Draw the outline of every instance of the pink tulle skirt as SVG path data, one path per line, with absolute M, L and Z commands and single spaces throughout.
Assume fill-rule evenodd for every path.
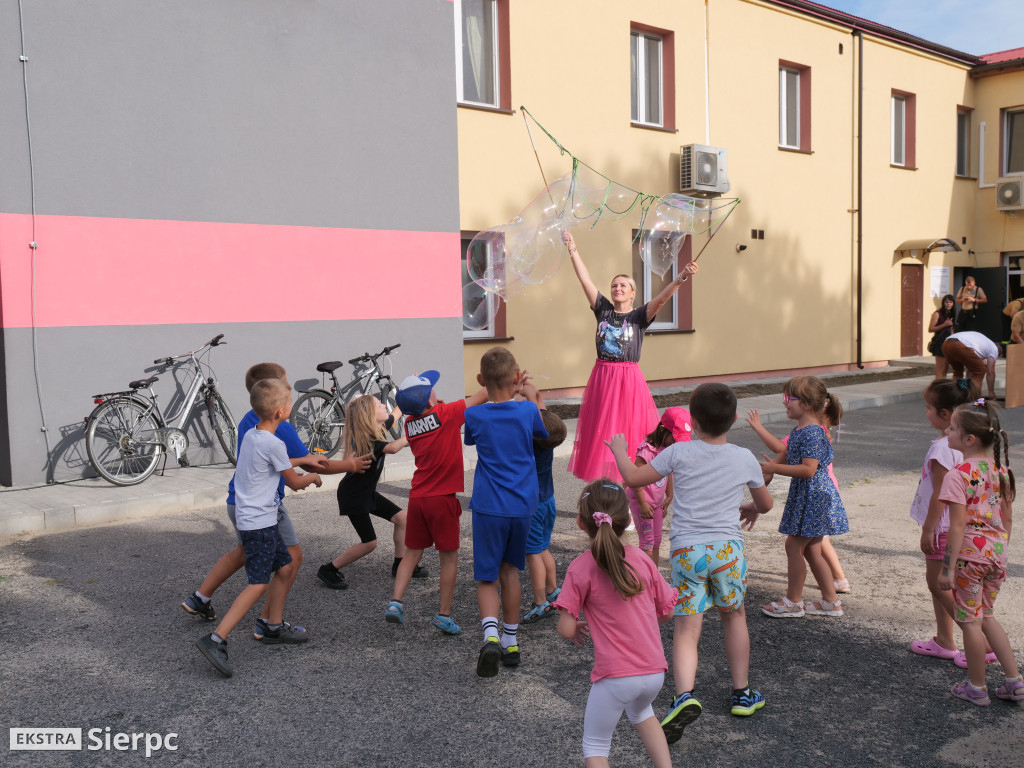
M 648 385 L 637 363 L 629 362 L 610 362 L 598 360 L 593 368 L 584 393 L 578 419 L 574 444 L 568 470 L 579 479 L 589 481 L 605 476 L 616 481 L 622 480 L 611 452 L 603 442 L 618 433 L 624 433 L 631 455 L 642 441 L 657 425 L 660 418 Z

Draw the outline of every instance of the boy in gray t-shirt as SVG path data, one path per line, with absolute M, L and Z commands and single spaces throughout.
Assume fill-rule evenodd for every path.
M 686 725 L 699 716 L 703 708 L 693 693 L 704 612 L 713 606 L 719 610 L 726 639 L 726 652 L 732 679 L 732 714 L 746 717 L 765 705 L 763 695 L 749 687 L 749 639 L 744 604 L 747 570 L 740 522 L 752 527 L 759 513 L 767 512 L 774 505 L 755 456 L 748 450 L 728 443 L 726 434 L 736 419 L 736 396 L 726 384 L 701 384 L 692 394 L 688 405 L 695 430 L 693 441 L 670 445 L 648 464 L 637 468 L 629 459 L 623 435 L 616 435 L 609 443 L 625 483 L 632 488 L 645 486 L 671 474 L 674 492 L 670 529 L 672 582 L 678 596 L 674 613 L 673 668 L 676 696 L 662 726 L 670 744 L 679 740 Z M 752 502 L 742 503 L 746 488 L 750 490 Z

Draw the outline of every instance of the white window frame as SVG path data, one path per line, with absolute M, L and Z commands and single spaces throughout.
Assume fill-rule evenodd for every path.
M 498 308 L 496 303 L 499 299 L 491 292 L 485 292 L 489 316 L 493 319 L 484 329 L 471 329 L 463 325 L 463 339 L 492 338 L 496 337 L 494 317 Z M 467 283 L 468 278 L 467 251 L 472 239 L 463 237 L 461 241 L 463 288 Z
M 890 161 L 892 165 L 905 167 L 907 154 L 906 133 L 907 100 L 905 96 L 898 94 L 891 94 L 891 146 Z M 897 134 L 897 108 L 901 114 L 899 136 Z M 897 161 L 897 147 L 899 147 L 901 159 Z
M 641 258 L 643 265 L 643 282 L 642 291 L 644 304 L 649 302 L 657 295 L 651 292 L 654 275 L 648 265 L 649 260 L 650 238 L 644 238 L 641 242 L 642 251 Z M 670 330 L 676 330 L 678 326 L 678 290 L 671 297 L 665 306 L 671 308 L 672 317 L 670 321 L 653 321 L 648 327 L 647 331 Z M 658 280 L 675 279 L 678 275 L 678 265 L 674 262 L 670 271 L 663 277 Z M 665 307 L 660 310 L 664 311 Z
M 636 60 L 631 73 L 631 86 L 633 90 L 631 96 L 635 95 L 637 113 L 633 116 L 631 98 L 631 121 L 636 124 L 663 127 L 665 122 L 664 107 L 664 51 L 665 43 L 662 37 L 651 33 L 638 30 L 631 30 L 631 60 L 632 56 L 633 40 L 635 40 Z M 648 61 L 650 54 L 648 41 L 658 41 L 657 51 L 658 63 L 657 71 L 658 81 L 656 90 L 658 94 L 658 110 L 659 120 L 653 121 L 649 119 L 650 111 L 647 97 L 648 85 L 647 81 Z
M 957 109 L 957 124 L 956 167 L 955 174 L 959 177 L 968 177 L 970 174 L 970 146 L 971 112 L 963 109 Z M 961 168 L 960 163 L 961 155 L 963 158 L 963 167 Z
M 499 26 L 497 0 L 481 0 L 486 5 L 490 5 L 492 22 L 489 34 L 491 41 L 491 68 L 493 79 L 492 85 L 494 97 L 493 102 L 477 101 L 465 98 L 464 91 L 463 62 L 463 51 L 464 47 L 463 34 L 463 0 L 454 0 L 455 38 L 457 102 L 467 104 L 472 104 L 496 108 L 500 107 L 501 101 L 500 83 Z
M 1021 142 L 1022 146 L 1017 149 L 1021 157 L 1021 167 L 1017 170 L 1010 170 L 1011 130 L 1010 131 L 1012 118 L 1016 117 L 1024 126 L 1024 109 L 1009 109 L 1004 112 L 1003 139 L 1003 176 L 1024 175 L 1024 141 Z
M 800 89 L 802 85 L 801 71 L 790 67 L 779 67 L 779 91 L 780 95 L 779 106 L 779 146 L 788 149 L 801 149 L 801 98 Z M 795 134 L 796 140 L 793 145 L 786 142 L 789 127 L 787 118 L 789 101 L 792 97 L 795 105 Z M 790 94 L 787 82 L 787 74 L 796 75 L 796 94 Z

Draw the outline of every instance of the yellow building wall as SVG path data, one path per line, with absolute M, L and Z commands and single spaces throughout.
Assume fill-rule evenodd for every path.
M 727 148 L 732 196 L 743 200 L 704 252 L 693 285 L 693 333 L 650 334 L 640 364 L 649 382 L 773 370 L 846 365 L 856 361 L 856 112 L 857 44 L 848 29 L 753 0 L 710 0 L 708 8 L 710 135 L 705 132 L 704 3 L 669 0 L 615 2 L 515 0 L 510 9 L 512 105 L 524 105 L 570 152 L 614 180 L 655 196 L 677 192 L 679 145 L 704 142 Z M 962 254 L 932 255 L 931 264 L 969 264 L 967 249 L 977 250 L 973 225 L 976 182 L 955 178 L 956 105 L 975 106 L 975 84 L 965 66 L 867 36 L 864 46 L 863 362 L 881 361 L 900 356 L 900 269 L 893 250 L 910 238 L 968 238 Z M 507 222 L 541 191 L 543 184 L 520 111 L 512 115 L 462 108 L 458 111 L 462 229 L 477 230 Z M 508 347 L 523 366 L 535 372 L 542 390 L 583 387 L 594 361 L 594 320 L 568 260 L 559 273 L 542 285 L 529 287 L 507 304 Z M 675 38 L 676 132 L 649 130 L 630 125 L 629 31 L 631 22 L 672 30 Z M 812 68 L 812 153 L 782 151 L 778 147 L 779 59 Z M 632 271 L 631 239 L 638 215 L 626 221 L 600 223 L 592 232 L 578 226 L 573 233 L 596 284 L 605 292 L 613 274 Z M 916 94 L 916 170 L 890 168 L 890 95 L 893 88 Z M 571 171 L 571 161 L 531 125 L 548 183 Z M 465 344 L 467 391 L 475 389 L 479 358 L 490 343 Z M 932 310 L 925 271 L 924 328 Z M 764 229 L 765 240 L 751 240 L 750 229 Z M 694 255 L 708 238 L 694 237 Z M 999 134 L 993 119 L 988 138 Z

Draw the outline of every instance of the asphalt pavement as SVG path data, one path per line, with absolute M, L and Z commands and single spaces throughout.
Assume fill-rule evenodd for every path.
M 405 626 L 385 624 L 382 613 L 390 594 L 391 530 L 378 523 L 379 550 L 346 569 L 348 591 L 328 591 L 314 577 L 317 567 L 357 540 L 348 522 L 338 517 L 331 493 L 301 493 L 288 499 L 306 557 L 288 601 L 286 618 L 309 627 L 313 638 L 305 647 L 262 646 L 248 635 L 252 617 L 240 624 L 229 643 L 236 676 L 227 681 L 214 671 L 192 644 L 212 626 L 184 613 L 178 605 L 234 540 L 222 506 L 161 514 L 133 521 L 11 537 L 0 545 L 0 605 L 3 611 L 0 719 L 11 727 L 78 727 L 96 736 L 81 753 L 7 752 L 5 766 L 122 765 L 158 760 L 162 765 L 477 766 L 484 764 L 559 766 L 581 764 L 579 747 L 592 657 L 558 638 L 553 619 L 520 629 L 524 664 L 486 681 L 473 673 L 481 636 L 475 603 L 469 514 L 464 516 L 454 617 L 465 629 L 460 637 L 443 636 L 427 624 L 437 608 L 436 553 L 424 557 L 431 576 L 413 583 L 407 595 Z M 927 443 L 933 436 L 919 399 L 847 412 L 837 447 L 837 472 L 853 530 L 835 542 L 853 586 L 842 619 L 775 620 L 762 616 L 756 606 L 780 596 L 785 584 L 784 538 L 774 531 L 786 488 L 772 483 L 779 506 L 745 541 L 750 569 L 747 603 L 752 645 L 751 682 L 763 691 L 769 704 L 750 719 L 734 718 L 728 712 L 729 686 L 719 621 L 712 614 L 706 621 L 696 689 L 705 711 L 672 750 L 675 764 L 698 766 L 951 766 L 1014 765 L 1024 746 L 1024 706 L 994 700 L 990 708 L 977 708 L 948 696 L 948 687 L 965 676 L 949 663 L 909 654 L 909 640 L 928 637 L 932 622 L 915 527 L 907 515 Z M 581 484 L 567 473 L 565 457 L 555 461 L 557 520 L 551 546 L 561 573 L 587 544 L 573 522 Z M 1019 655 L 1024 647 L 1024 572 L 1011 547 L 1011 566 L 996 608 Z M 624 718 L 613 741 L 612 765 L 649 765 L 639 740 Z M 104 747 L 108 733 L 178 735 L 146 759 L 144 737 L 125 754 Z M 237 574 L 213 598 L 222 613 L 246 581 Z M 741 420 L 731 434 L 732 441 L 759 451 L 758 439 Z M 379 487 L 400 505 L 408 495 L 408 481 L 388 480 Z M 1004 415 L 1011 437 L 1024 434 L 1024 413 L 1019 408 Z M 671 668 L 655 710 L 664 714 L 671 697 Z M 1022 450 L 1011 450 L 1011 466 L 1021 466 Z M 782 436 L 790 425 L 774 422 L 769 428 Z M 473 473 L 467 473 L 464 504 L 471 492 Z M 996 666 L 989 669 L 990 688 L 999 680 Z M 671 627 L 662 636 L 670 652 Z

